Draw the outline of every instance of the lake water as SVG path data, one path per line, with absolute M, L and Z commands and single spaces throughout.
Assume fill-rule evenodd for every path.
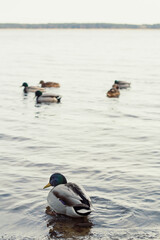
M 107 240 L 160 239 L 160 137 L 159 133 L 160 125 L 160 43 L 160 31 L 146 30 L 0 30 L 0 100 L 1 116 L 0 129 L 0 186 L 0 239 L 16 240 L 45 239 L 102 239 Z M 75 220 L 65 217 L 51 217 L 45 214 L 49 189 L 42 190 L 53 172 L 60 172 L 65 175 L 68 181 L 83 185 L 93 201 L 94 211 L 88 218 L 93 227 L 79 228 L 74 226 Z M 60 82 L 62 88 L 56 89 L 47 89 L 47 92 L 54 92 L 62 95 L 61 104 L 36 104 L 33 93 L 23 95 L 22 83 L 26 82 L 30 85 L 38 85 L 40 80 Z M 127 90 L 121 90 L 120 98 L 112 99 L 106 97 L 106 93 L 116 79 L 131 82 L 131 88 Z

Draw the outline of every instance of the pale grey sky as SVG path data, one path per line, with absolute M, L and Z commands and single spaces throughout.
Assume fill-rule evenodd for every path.
M 160 0 L 0 0 L 0 23 L 8 22 L 23 23 L 48 23 L 77 22 L 95 22 L 118 23 L 134 23 L 139 24 L 148 23 L 146 24 L 160 23 Z

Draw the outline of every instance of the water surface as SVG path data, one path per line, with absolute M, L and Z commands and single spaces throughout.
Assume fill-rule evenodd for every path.
M 125 239 L 160 239 L 160 183 L 159 179 L 160 169 L 159 133 L 160 121 L 159 69 L 160 49 L 159 41 L 160 37 L 160 31 L 132 30 L 0 30 L 0 45 L 1 57 L 0 80 L 1 84 L 0 93 L 1 99 L 0 148 L 1 152 L 0 161 L 0 183 L 1 187 L 0 198 L 0 233 L 1 239 L 46 239 L 50 237 L 54 239 Z M 82 184 L 92 199 L 95 211 L 89 216 L 88 220 L 93 227 L 83 228 L 75 227 L 75 221 L 63 217 L 53 218 L 45 214 L 47 204 L 46 200 L 49 189 L 43 190 L 43 186 L 47 184 L 49 176 L 55 172 L 62 172 L 69 181 Z M 62 88 L 46 90 L 62 95 L 62 104 L 36 104 L 33 93 L 24 96 L 21 86 L 24 81 L 31 85 L 37 85 L 40 80 L 60 82 Z M 122 90 L 119 99 L 110 99 L 105 96 L 116 78 L 131 82 L 131 88 L 127 90 Z

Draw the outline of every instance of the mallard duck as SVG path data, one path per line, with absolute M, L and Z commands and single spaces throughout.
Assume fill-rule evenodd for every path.
M 32 92 L 36 92 L 37 90 L 44 91 L 45 91 L 45 89 L 38 86 L 28 86 L 28 85 L 25 81 L 22 85 L 23 88 L 24 86 L 24 93 Z
M 45 82 L 42 80 L 40 81 L 41 87 L 48 87 L 48 88 L 52 87 L 59 88 L 60 86 L 60 84 L 55 82 Z
M 52 102 L 59 103 L 61 99 L 61 96 L 59 95 L 54 94 L 50 93 L 41 94 L 43 93 L 40 91 L 36 91 L 35 94 L 37 102 L 38 103 L 44 103 L 42 102 L 46 103 L 50 103 Z
M 120 93 L 119 88 L 119 86 L 115 86 L 117 87 L 113 87 L 107 92 L 107 96 L 111 98 L 114 98 L 119 97 Z
M 119 86 L 120 89 L 125 89 L 130 87 L 131 83 L 124 81 L 115 80 L 114 84 L 120 85 Z M 113 84 L 113 86 L 114 86 L 114 85 Z
M 91 201 L 89 197 L 86 193 L 84 189 L 76 184 L 69 182 L 68 184 L 66 179 L 62 174 L 58 173 L 55 173 L 51 175 L 49 182 L 44 188 L 48 187 L 53 186 L 53 187 L 49 193 L 47 199 L 48 203 L 50 207 L 55 213 L 65 215 L 72 217 L 83 217 L 88 216 L 91 212 L 93 210 Z

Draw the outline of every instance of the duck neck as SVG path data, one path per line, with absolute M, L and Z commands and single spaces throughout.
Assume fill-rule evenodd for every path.
M 29 88 L 25 86 L 24 89 L 24 93 L 25 93 L 29 92 L 27 91 L 28 89 Z
M 38 104 L 38 100 L 39 96 L 36 97 L 36 101 Z

